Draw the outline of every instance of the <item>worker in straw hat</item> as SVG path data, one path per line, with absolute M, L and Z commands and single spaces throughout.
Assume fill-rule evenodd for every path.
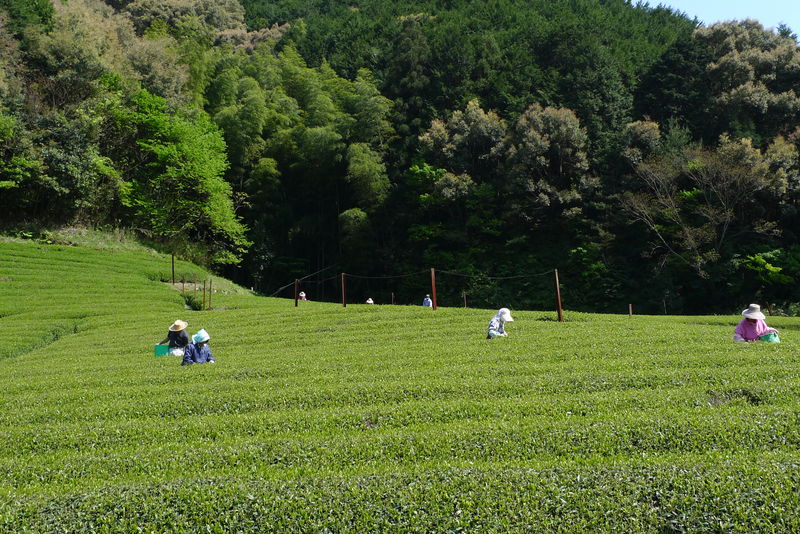
M 182 365 L 188 365 L 206 363 L 216 363 L 208 344 L 210 337 L 205 329 L 200 329 L 192 338 L 193 342 L 187 345 L 183 359 Z
M 738 324 L 735 329 L 733 338 L 735 341 L 746 342 L 764 341 L 776 343 L 779 343 L 778 332 L 776 329 L 767 326 L 764 314 L 762 313 L 758 304 L 750 304 L 748 308 L 742 311 L 743 318 Z
M 189 343 L 190 339 L 186 330 L 188 323 L 181 320 L 176 320 L 173 324 L 169 326 L 167 337 L 158 343 L 161 345 L 168 343 L 169 347 L 169 355 L 183 356 L 185 348 Z
M 487 339 L 492 339 L 496 337 L 507 337 L 504 327 L 506 322 L 513 322 L 514 320 L 511 316 L 509 309 L 505 308 L 501 308 L 491 320 L 489 324 Z

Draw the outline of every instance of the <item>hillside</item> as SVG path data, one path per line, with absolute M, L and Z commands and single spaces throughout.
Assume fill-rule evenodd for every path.
M 754 19 L 704 25 L 658 3 L 623 0 L 346 0 L 0 0 L 0 236 L 75 225 L 134 230 L 161 248 L 196 261 L 246 287 L 268 294 L 287 282 L 327 268 L 382 278 L 434 268 L 468 274 L 462 287 L 442 288 L 442 297 L 456 301 L 466 290 L 473 304 L 489 308 L 510 300 L 532 310 L 549 305 L 551 289 L 530 284 L 525 275 L 558 268 L 573 292 L 564 296 L 572 310 L 615 313 L 631 303 L 645 313 L 728 314 L 756 299 L 789 316 L 800 311 L 800 94 L 800 45 L 791 27 L 766 28 Z M 407 280 L 401 291 L 413 296 L 425 292 L 425 280 Z
M 772 318 L 770 323 L 783 331 L 781 345 L 738 345 L 729 340 L 736 317 L 636 317 L 567 313 L 567 323 L 553 322 L 554 312 L 515 310 L 509 338 L 486 342 L 484 330 L 493 310 L 325 304 L 256 297 L 241 291 L 213 295 L 212 311 L 188 311 L 179 291 L 160 281 L 169 273 L 168 257 L 141 251 L 109 251 L 25 242 L 0 242 L 0 457 L 0 532 L 82 531 L 259 532 L 601 531 L 788 532 L 800 529 L 798 401 L 797 318 Z M 210 332 L 217 365 L 181 367 L 177 358 L 152 356 L 152 346 L 178 317 Z M 177 272 L 203 274 L 199 268 L 179 262 Z

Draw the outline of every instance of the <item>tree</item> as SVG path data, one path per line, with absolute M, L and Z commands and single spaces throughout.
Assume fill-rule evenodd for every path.
M 800 81 L 800 48 L 795 40 L 765 29 L 755 20 L 746 20 L 738 22 L 727 22 L 699 28 L 695 31 L 695 38 L 710 50 L 713 60 L 706 65 L 706 74 L 714 100 L 716 116 L 721 118 L 720 132 L 727 131 L 736 137 L 743 136 L 752 137 L 757 144 L 764 143 L 776 135 L 790 132 L 800 120 L 800 95 L 796 90 Z
M 155 236 L 179 248 L 193 246 L 208 251 L 211 263 L 235 263 L 250 244 L 245 237 L 246 229 L 234 213 L 230 185 L 222 178 L 227 165 L 224 142 L 219 131 L 203 113 L 192 117 L 170 114 L 163 99 L 142 90 L 125 105 L 116 106 L 109 111 L 113 119 L 105 124 L 105 152 L 116 164 L 125 179 L 122 201 L 132 212 L 140 225 Z
M 515 201 L 522 209 L 535 211 L 552 206 L 547 212 L 552 214 L 569 213 L 568 206 L 575 208 L 580 206 L 582 190 L 586 184 L 586 173 L 589 169 L 587 152 L 588 136 L 575 114 L 570 109 L 545 107 L 533 103 L 519 118 L 512 132 L 512 139 L 507 153 L 509 174 L 515 186 L 519 187 L 526 194 Z
M 708 266 L 732 256 L 730 243 L 733 229 L 737 240 L 748 234 L 769 235 L 774 228 L 768 218 L 754 216 L 762 210 L 757 210 L 759 192 L 778 194 L 786 187 L 785 179 L 778 173 L 772 172 L 764 155 L 751 145 L 750 139 L 733 140 L 723 135 L 716 150 L 689 149 L 678 155 L 658 156 L 636 165 L 636 174 L 644 187 L 641 192 L 627 194 L 624 204 L 635 219 L 645 224 L 659 242 L 654 248 L 665 250 L 668 256 L 685 264 L 702 278 L 709 278 Z

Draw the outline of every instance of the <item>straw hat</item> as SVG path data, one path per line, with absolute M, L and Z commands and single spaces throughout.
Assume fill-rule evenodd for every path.
M 208 341 L 210 338 L 209 334 L 207 333 L 205 329 L 201 329 L 195 334 L 194 335 L 192 339 L 195 344 L 200 343 L 206 341 Z
M 184 321 L 180 320 L 176 320 L 169 328 L 170 331 L 172 331 L 176 332 L 184 330 L 188 325 L 188 323 Z
M 498 312 L 498 314 L 503 321 L 508 322 L 513 322 L 514 320 L 511 315 L 509 309 L 505 308 L 501 308 Z
M 753 319 L 759 319 L 763 320 L 765 317 L 763 313 L 762 313 L 758 304 L 750 304 L 748 308 L 742 311 L 742 315 L 746 318 Z

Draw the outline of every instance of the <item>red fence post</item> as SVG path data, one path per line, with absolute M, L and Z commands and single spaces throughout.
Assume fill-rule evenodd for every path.
M 299 295 L 298 297 L 299 284 L 299 280 L 295 278 L 294 285 L 294 304 L 296 308 L 298 305 L 298 301 Z
M 564 321 L 560 292 L 560 286 L 558 277 L 558 273 L 557 269 L 554 269 L 554 280 L 556 296 L 556 300 L 558 319 L 559 323 Z
M 342 272 L 341 275 L 341 285 L 342 303 L 343 307 L 346 307 L 346 283 L 345 278 L 346 274 Z
M 431 279 L 432 309 L 435 311 L 437 308 L 436 284 L 435 279 L 435 269 L 431 267 Z

